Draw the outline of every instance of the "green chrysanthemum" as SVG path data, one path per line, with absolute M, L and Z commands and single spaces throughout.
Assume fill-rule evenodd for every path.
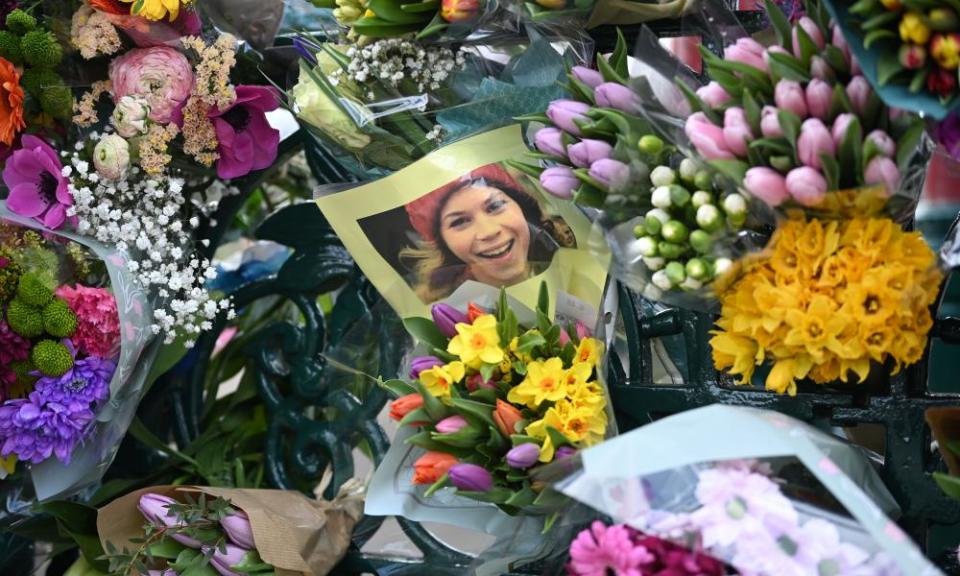
M 5 30 L 0 32 L 0 57 L 5 59 L 16 65 L 22 65 L 23 61 L 23 56 L 21 46 L 21 38 L 11 32 Z
M 37 25 L 37 20 L 25 11 L 20 9 L 15 9 L 7 15 L 6 22 L 7 29 L 16 34 L 22 35 L 34 30 Z
M 73 335 L 77 327 L 78 320 L 76 315 L 63 300 L 56 298 L 44 308 L 42 314 L 44 329 L 47 333 L 54 337 L 63 338 L 69 337 Z
M 29 93 L 33 96 L 39 99 L 47 87 L 62 85 L 64 83 L 61 76 L 53 70 L 47 69 L 26 69 L 21 78 L 21 86 Z
M 34 338 L 43 334 L 44 330 L 41 310 L 22 301 L 16 298 L 8 304 L 6 316 L 7 323 L 14 332 L 26 338 Z
M 52 33 L 44 30 L 35 30 L 26 34 L 21 41 L 21 47 L 25 61 L 32 66 L 43 68 L 54 68 L 62 61 L 62 48 Z
M 31 352 L 30 359 L 40 372 L 47 376 L 58 377 L 63 375 L 73 366 L 74 360 L 72 355 L 68 349 L 64 345 L 52 340 L 43 340 L 36 344 Z
M 22 272 L 22 268 L 9 255 L 0 249 L 0 258 L 7 261 L 0 269 L 0 303 L 6 302 L 15 296 Z
M 54 297 L 53 293 L 37 275 L 30 273 L 21 275 L 19 282 L 17 292 L 17 298 L 27 305 L 42 308 L 49 304 Z
M 71 117 L 73 110 L 74 99 L 71 90 L 63 84 L 58 85 L 50 85 L 41 89 L 40 97 L 40 101 L 43 111 L 57 119 L 67 119 Z

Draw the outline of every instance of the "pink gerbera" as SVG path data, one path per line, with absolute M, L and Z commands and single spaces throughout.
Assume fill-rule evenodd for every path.
M 77 328 L 71 339 L 79 351 L 85 354 L 108 359 L 116 354 L 120 340 L 120 327 L 116 301 L 111 292 L 103 288 L 94 288 L 77 284 L 75 288 L 65 285 L 58 288 L 55 295 L 63 299 L 78 318 Z
M 643 576 L 640 567 L 653 561 L 653 557 L 645 547 L 635 545 L 629 528 L 622 525 L 605 526 L 601 521 L 595 521 L 590 529 L 582 531 L 571 544 L 570 549 L 571 560 L 568 566 L 568 573 L 575 576 L 607 576 L 611 571 L 617 576 Z

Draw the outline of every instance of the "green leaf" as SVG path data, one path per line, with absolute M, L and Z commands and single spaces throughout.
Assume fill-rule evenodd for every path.
M 451 403 L 457 411 L 478 417 L 487 423 L 487 424 L 496 428 L 496 424 L 493 418 L 493 407 L 488 404 L 465 399 L 451 399 Z
M 925 87 L 927 78 L 929 71 L 925 68 L 920 68 L 915 73 L 909 85 L 909 91 L 912 93 L 918 93 Z
M 442 19 L 440 13 L 438 11 L 428 25 L 416 35 L 415 40 L 421 40 L 445 30 L 449 25 L 446 21 Z
M 175 560 L 187 547 L 172 539 L 165 538 L 151 545 L 148 548 L 149 554 L 154 557 L 166 559 Z
M 416 31 L 421 28 L 421 24 L 415 23 L 409 23 L 403 24 L 392 22 L 375 17 L 365 17 L 351 23 L 350 27 L 359 34 L 374 38 L 380 38 L 393 37 Z
M 846 93 L 844 88 L 840 83 L 834 86 L 829 113 L 831 121 L 835 119 L 839 114 L 852 112 L 852 105 Z
M 773 138 L 761 138 L 751 141 L 748 145 L 749 148 L 763 149 L 769 155 L 790 155 L 792 152 L 792 148 L 786 139 L 782 137 L 777 137 Z
M 908 129 L 901 135 L 897 142 L 896 153 L 896 160 L 901 173 L 904 173 L 923 136 L 925 129 L 923 121 L 918 119 L 912 123 Z
M 484 382 L 491 380 L 493 373 L 497 366 L 493 364 L 483 363 L 480 368 L 480 375 Z
M 880 85 L 885 85 L 896 76 L 905 70 L 900 63 L 896 52 L 883 51 L 879 56 L 877 60 L 877 80 Z
M 849 68 L 844 55 L 841 49 L 833 45 L 827 45 L 820 54 L 831 68 L 845 74 L 849 72 Z
M 936 482 L 943 492 L 948 496 L 955 499 L 960 499 L 960 478 L 938 472 L 934 472 L 933 477 Z
M 439 8 L 441 4 L 439 0 L 426 0 L 428 1 L 421 2 L 401 4 L 400 8 L 403 12 L 410 13 L 414 13 L 433 12 Z
M 804 69 L 809 70 L 810 63 L 813 56 L 817 54 L 819 50 L 816 45 L 804 29 L 798 25 L 795 28 L 801 52 L 800 62 L 804 65 Z
M 545 345 L 548 342 L 540 332 L 528 332 L 519 337 L 518 342 L 518 352 L 525 354 L 529 354 L 536 347 Z
M 598 55 L 597 60 L 598 71 L 600 72 L 605 82 L 616 82 L 620 84 L 627 85 L 628 83 L 628 78 L 620 73 L 608 60 L 601 55 Z
M 431 416 L 423 407 L 419 407 L 408 412 L 398 423 L 399 426 L 414 426 L 424 422 L 431 422 Z
M 790 144 L 792 149 L 796 152 L 797 139 L 798 139 L 802 122 L 799 116 L 788 110 L 784 109 L 778 109 L 778 120 L 785 139 Z
M 403 324 L 406 329 L 417 341 L 422 343 L 431 348 L 433 353 L 445 360 L 451 360 L 455 358 L 446 351 L 449 340 L 431 320 L 425 318 L 415 317 L 411 317 L 403 320 Z
M 548 286 L 546 282 L 541 282 L 539 287 L 537 309 L 536 307 L 537 312 L 544 314 L 549 314 L 550 295 Z
M 874 43 L 885 40 L 897 38 L 897 34 L 891 30 L 885 29 L 878 29 L 869 31 L 864 37 L 864 48 L 869 50 Z M 881 55 L 881 57 L 889 57 L 891 56 L 896 59 L 898 53 L 884 51 Z
M 893 11 L 885 10 L 863 22 L 860 26 L 861 30 L 868 31 L 883 27 L 900 19 L 902 15 L 897 11 Z
M 461 459 L 466 458 L 476 453 L 475 448 L 464 449 L 450 446 L 439 443 L 432 439 L 429 431 L 423 430 L 407 438 L 406 443 L 423 449 L 429 451 L 436 451 L 449 453 Z
M 448 410 L 440 400 L 428 392 L 423 384 L 417 380 L 412 383 L 423 398 L 423 408 L 429 416 L 432 422 L 437 422 L 448 415 Z
M 406 381 L 398 379 L 392 379 L 387 381 L 379 381 L 378 383 L 381 387 L 386 389 L 391 392 L 394 396 L 399 397 L 405 396 L 416 392 L 416 388 Z
M 403 4 L 392 0 L 368 0 L 367 7 L 375 13 L 378 19 L 392 23 L 399 24 L 424 24 L 430 21 L 433 15 L 414 12 L 407 12 L 402 9 Z M 435 9 L 439 2 L 425 2 L 429 5 L 432 4 Z M 421 3 L 411 3 L 411 7 Z
M 693 89 L 692 89 L 681 79 L 678 77 L 674 79 L 674 83 L 683 94 L 687 100 L 692 112 L 702 111 L 707 108 Z
M 617 40 L 614 50 L 610 57 L 610 64 L 616 73 L 623 78 L 629 78 L 628 61 L 628 53 L 627 44 L 620 28 L 616 28 Z M 597 57 L 602 58 L 602 56 Z
M 792 56 L 787 54 L 768 52 L 768 63 L 770 71 L 776 76 L 782 79 L 791 80 L 801 82 L 808 82 L 811 78 L 807 68 L 805 68 L 801 62 Z
M 546 428 L 547 433 L 551 440 L 554 449 L 564 446 L 573 446 L 573 443 L 559 431 L 551 426 L 547 425 Z
M 538 494 L 532 490 L 529 486 L 524 486 L 521 490 L 516 492 L 504 502 L 506 505 L 520 507 L 531 505 L 535 500 Z
M 761 132 L 760 126 L 761 118 L 761 108 L 749 90 L 744 90 L 743 95 L 743 107 L 746 118 L 754 134 L 760 134 Z
M 792 50 L 792 27 L 787 18 L 778 5 L 771 0 L 764 0 L 764 2 L 769 20 L 773 26 L 779 43 L 782 47 L 788 50 Z
M 139 418 L 135 417 L 128 428 L 128 433 L 146 446 L 170 457 L 195 466 L 199 466 L 196 460 L 172 448 L 162 440 L 154 435 L 142 422 Z
M 512 160 L 507 160 L 506 163 L 510 166 L 527 175 L 539 181 L 540 174 L 546 169 L 543 167 L 524 163 Z
M 839 190 L 839 167 L 835 157 L 821 152 L 820 158 L 824 174 L 828 184 L 828 190 Z
M 483 492 L 456 490 L 458 495 L 473 499 L 478 501 L 499 504 L 505 504 L 513 495 L 513 491 L 507 488 L 496 486 L 489 491 Z
M 495 405 L 498 398 L 495 390 L 488 388 L 478 388 L 469 394 L 470 399 L 487 404 L 491 406 Z
M 862 129 L 859 119 L 854 117 L 840 143 L 839 160 L 841 176 L 840 183 L 841 188 L 853 188 L 862 184 L 862 144 L 863 138 Z
M 453 433 L 440 433 L 434 432 L 430 434 L 433 440 L 442 444 L 462 448 L 471 448 L 484 438 L 485 434 L 485 430 L 480 430 L 469 425 Z
M 738 185 L 742 183 L 746 172 L 750 167 L 747 163 L 739 160 L 711 160 L 707 163 L 729 178 Z

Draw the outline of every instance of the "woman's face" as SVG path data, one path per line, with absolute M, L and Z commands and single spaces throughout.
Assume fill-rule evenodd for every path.
M 526 279 L 528 272 L 527 254 L 530 242 L 530 232 L 521 207 L 511 198 L 499 189 L 477 184 L 462 189 L 452 194 L 443 207 L 440 214 L 440 231 L 442 239 L 450 251 L 467 265 L 472 275 L 477 281 L 496 286 L 509 285 Z

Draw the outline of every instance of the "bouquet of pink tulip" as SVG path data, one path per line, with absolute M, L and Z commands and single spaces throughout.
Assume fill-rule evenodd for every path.
M 931 151 L 924 137 L 924 125 L 918 116 L 887 107 L 873 90 L 839 32 L 819 3 L 811 3 L 806 15 L 791 25 L 777 6 L 767 0 L 767 10 L 779 42 L 767 48 L 747 36 L 726 47 L 723 59 L 703 49 L 705 69 L 712 82 L 694 91 L 679 82 L 695 112 L 686 119 L 685 132 L 699 154 L 741 183 L 747 192 L 771 206 L 786 209 L 797 207 L 819 214 L 868 216 L 884 210 L 911 214 L 923 183 L 924 165 Z M 890 198 L 902 198 L 906 206 L 891 205 Z

